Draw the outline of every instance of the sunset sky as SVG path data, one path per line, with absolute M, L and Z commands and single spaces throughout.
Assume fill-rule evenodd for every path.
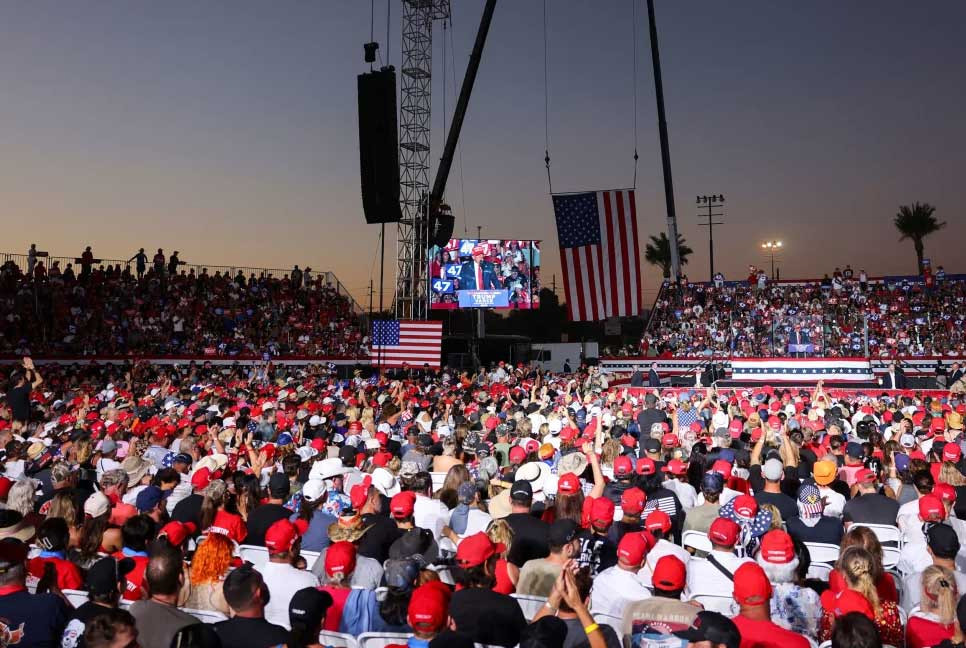
M 0 251 L 24 252 L 32 241 L 55 254 L 78 254 L 88 244 L 99 257 L 130 257 L 138 247 L 178 249 L 187 262 L 333 270 L 363 304 L 376 261 L 378 227 L 364 225 L 359 188 L 355 75 L 366 70 L 361 44 L 369 39 L 369 3 L 361 0 L 115 0 L 85 1 L 34 0 L 0 3 L 0 222 L 5 233 Z M 949 227 L 926 242 L 926 256 L 950 272 L 966 270 L 957 250 L 962 250 L 966 160 L 965 3 L 955 0 L 813 2 L 657 0 L 657 8 L 679 229 L 696 252 L 686 270 L 691 279 L 707 279 L 707 231 L 697 226 L 695 194 L 725 193 L 725 226 L 716 230 L 716 264 L 728 277 L 745 276 L 748 264 L 768 265 L 758 246 L 766 239 L 783 239 L 782 277 L 817 276 L 847 262 L 874 275 L 914 271 L 913 245 L 900 241 L 890 221 L 900 204 L 929 201 Z M 549 0 L 550 150 L 555 191 L 629 187 L 633 180 L 633 44 L 637 38 L 638 212 L 642 240 L 665 229 L 664 197 L 644 2 L 639 0 L 635 34 L 629 0 Z M 446 196 L 457 217 L 457 234 L 480 225 L 488 238 L 544 239 L 544 282 L 560 274 L 544 158 L 543 3 L 538 0 L 503 0 L 498 5 L 462 137 L 462 164 L 454 166 Z M 451 112 L 484 0 L 453 0 L 455 56 L 447 52 L 447 112 Z M 386 50 L 386 0 L 376 0 L 376 37 L 392 64 L 399 66 L 401 1 L 392 0 L 391 42 Z M 434 161 L 443 146 L 443 31 L 436 31 Z M 387 300 L 393 284 L 396 228 L 391 227 L 387 251 Z M 648 303 L 659 273 L 644 265 Z

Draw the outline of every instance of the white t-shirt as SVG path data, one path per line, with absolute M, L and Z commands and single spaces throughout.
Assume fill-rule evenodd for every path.
M 96 471 L 98 482 L 102 478 L 104 473 L 108 471 L 121 468 L 121 463 L 113 459 L 101 457 L 96 464 Z
M 909 575 L 903 580 L 902 595 L 900 603 L 902 608 L 908 613 L 914 607 L 919 605 L 921 600 L 921 581 L 922 573 L 918 572 Z M 966 591 L 966 574 L 958 570 L 953 572 L 958 591 L 962 592 Z
M 697 505 L 698 494 L 692 485 L 686 482 L 681 482 L 676 479 L 668 480 L 663 483 L 664 487 L 675 492 L 684 510 L 687 511 L 693 508 Z
M 625 570 L 616 565 L 600 572 L 594 580 L 593 588 L 591 592 L 591 615 L 605 614 L 622 618 L 627 606 L 632 603 L 650 598 L 651 594 L 637 573 Z
M 438 542 L 442 535 L 442 527 L 448 524 L 450 513 L 448 508 L 440 501 L 424 496 L 418 495 L 414 504 L 414 522 L 415 526 L 432 531 L 437 542 Z
M 687 571 L 687 585 L 684 598 L 699 594 L 706 594 L 724 596 L 732 596 L 734 587 L 733 581 L 726 576 L 707 559 L 694 558 L 689 561 Z M 740 558 L 731 552 L 719 551 L 713 551 L 708 555 L 713 555 L 716 561 L 732 574 L 743 564 L 749 562 L 755 562 L 750 558 Z M 731 602 L 723 602 L 721 608 L 713 610 L 731 617 L 734 613 Z
M 318 578 L 310 571 L 296 569 L 290 565 L 285 563 L 266 562 L 257 569 L 262 575 L 270 593 L 270 600 L 264 611 L 266 620 L 270 623 L 276 624 L 291 630 L 289 618 L 289 605 L 294 594 L 298 591 L 307 587 L 318 587 L 320 583 Z
M 653 571 L 658 561 L 663 557 L 667 555 L 673 555 L 677 557 L 687 566 L 692 556 L 683 547 L 674 544 L 664 539 L 660 539 L 648 553 L 643 566 L 639 571 L 638 575 L 646 587 L 651 587 Z

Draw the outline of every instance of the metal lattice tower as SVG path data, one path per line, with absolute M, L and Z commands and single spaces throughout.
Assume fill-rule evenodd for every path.
M 450 0 L 403 0 L 402 55 L 400 117 L 400 141 L 399 145 L 402 219 L 397 226 L 397 266 L 395 300 L 395 314 L 400 319 L 426 319 L 428 312 L 426 278 L 429 231 L 427 214 L 428 208 L 431 130 L 432 78 L 432 34 L 434 21 L 450 18 Z

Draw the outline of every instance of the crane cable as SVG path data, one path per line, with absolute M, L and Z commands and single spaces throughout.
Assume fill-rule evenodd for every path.
M 549 192 L 552 194 L 552 186 L 550 166 L 549 141 L 549 60 L 548 51 L 549 47 L 548 38 L 548 29 L 547 0 L 543 0 L 543 35 L 544 57 L 544 81 L 545 125 L 545 156 L 544 160 L 547 174 Z
M 638 151 L 638 107 L 637 103 L 638 91 L 638 72 L 637 63 L 638 59 L 637 48 L 638 35 L 637 26 L 637 14 L 636 9 L 638 0 L 630 0 L 632 7 L 632 31 L 633 53 L 633 121 L 634 143 L 634 171 L 632 188 L 636 189 L 639 156 Z

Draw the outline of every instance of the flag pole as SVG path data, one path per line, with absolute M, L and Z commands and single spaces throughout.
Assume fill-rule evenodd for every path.
M 650 40 L 657 107 L 666 205 L 668 234 L 672 269 L 672 277 L 676 283 L 680 276 L 680 263 L 673 187 L 663 90 L 654 4 L 653 0 L 647 0 Z

